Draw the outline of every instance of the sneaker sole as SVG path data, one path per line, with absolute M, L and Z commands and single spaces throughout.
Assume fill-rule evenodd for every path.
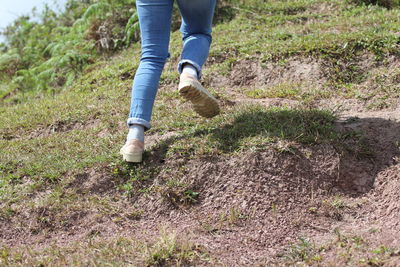
M 142 153 L 138 153 L 128 154 L 121 153 L 123 157 L 123 160 L 127 161 L 125 162 L 137 163 L 142 162 L 142 157 L 143 159 Z
M 181 96 L 192 103 L 195 111 L 200 115 L 207 118 L 212 118 L 220 113 L 218 102 L 200 83 L 192 82 L 184 82 L 180 87 L 179 92 Z

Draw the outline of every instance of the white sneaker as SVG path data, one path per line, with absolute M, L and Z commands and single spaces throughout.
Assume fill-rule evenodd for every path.
M 219 114 L 220 111 L 217 99 L 211 95 L 211 93 L 206 90 L 196 78 L 190 75 L 186 74 L 182 74 L 179 85 L 179 92 L 181 96 L 188 100 L 192 102 L 193 107 L 196 112 L 200 115 L 207 118 L 211 118 Z
M 142 162 L 142 156 L 144 152 L 144 143 L 137 139 L 133 139 L 128 141 L 127 141 L 123 147 L 121 148 L 120 153 L 123 157 L 124 160 L 128 162 L 133 162 L 135 163 Z

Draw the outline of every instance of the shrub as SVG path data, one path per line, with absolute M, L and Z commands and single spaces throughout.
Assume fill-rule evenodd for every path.
M 19 91 L 56 89 L 72 83 L 86 65 L 92 63 L 101 53 L 112 52 L 125 47 L 138 40 L 138 23 L 134 0 L 68 0 L 63 13 L 57 13 L 46 6 L 40 14 L 33 13 L 29 16 L 20 16 L 2 32 L 6 39 L 5 43 L 1 45 L 0 62 L 1 80 L 12 80 Z

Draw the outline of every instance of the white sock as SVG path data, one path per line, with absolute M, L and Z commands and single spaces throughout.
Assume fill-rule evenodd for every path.
M 137 139 L 141 141 L 142 142 L 144 142 L 144 126 L 135 124 L 129 126 L 129 131 L 127 137 L 127 141 L 134 139 Z
M 194 67 L 190 64 L 186 63 L 186 65 L 185 63 L 182 71 L 182 74 L 188 74 L 195 77 L 197 80 L 198 78 L 198 76 L 196 68 Z

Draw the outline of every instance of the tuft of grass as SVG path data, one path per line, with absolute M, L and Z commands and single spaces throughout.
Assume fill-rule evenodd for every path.
M 299 241 L 288 246 L 280 256 L 279 265 L 288 266 L 345 266 L 381 266 L 386 262 L 390 261 L 390 257 L 396 257 L 397 254 L 395 249 L 391 247 L 383 245 L 375 246 L 370 242 L 360 235 L 348 233 L 342 233 L 339 229 L 335 229 L 336 238 L 326 242 L 326 243 L 317 245 L 308 239 L 304 238 L 300 238 Z
M 150 184 L 160 171 L 160 166 L 155 166 L 151 163 L 139 165 L 130 164 L 119 160 L 120 161 L 112 162 L 109 166 L 110 170 L 112 173 L 112 175 L 120 181 L 116 186 L 120 190 L 129 198 L 131 198 L 138 194 L 145 194 L 150 193 L 153 189 Z
M 331 206 L 337 209 L 342 209 L 346 207 L 346 205 L 344 201 L 341 197 L 337 196 L 330 202 L 330 204 Z
M 196 191 L 194 187 L 178 181 L 171 179 L 165 185 L 158 188 L 158 190 L 165 201 L 171 204 L 176 207 L 180 207 L 184 206 L 186 207 L 198 203 L 200 195 L 200 192 Z
M 209 234 L 213 234 L 222 231 L 226 231 L 227 229 L 231 229 L 237 227 L 244 227 L 247 220 L 251 218 L 251 212 L 242 209 L 236 206 L 233 206 L 228 209 L 220 212 L 220 213 L 208 218 L 204 221 L 200 221 L 200 229 L 205 232 Z M 232 230 L 227 230 L 230 231 Z
M 333 197 L 335 198 L 324 200 L 322 203 L 322 213 L 326 216 L 334 219 L 339 221 L 343 219 L 344 213 L 347 206 L 345 202 L 342 197 L 338 196 Z
M 227 225 L 230 226 L 237 226 L 244 222 L 249 217 L 242 209 L 232 206 L 234 207 L 229 208 L 229 210 L 220 214 L 219 222 L 217 223 L 221 226 L 219 227 L 222 228 Z
M 293 264 L 296 263 L 303 262 L 307 264 L 315 264 L 321 261 L 322 260 L 322 256 L 320 255 L 319 251 L 316 247 L 315 243 L 305 238 L 300 238 L 300 240 L 296 243 L 291 245 L 286 251 L 283 256 L 284 260 Z
M 335 229 L 336 236 L 336 240 L 331 244 L 326 247 L 326 252 L 333 250 L 337 256 L 336 255 L 337 261 L 347 265 L 351 265 L 358 264 L 374 266 L 382 266 L 387 260 L 396 255 L 394 248 L 383 245 L 383 244 L 376 247 L 372 246 L 370 242 L 359 235 L 354 235 L 350 233 L 342 233 L 339 229 Z
M 150 246 L 146 246 L 144 251 L 145 259 L 144 261 L 147 266 L 186 266 L 192 264 L 196 260 L 200 258 L 203 253 L 201 248 L 193 244 L 186 240 L 178 239 L 176 233 L 167 233 L 164 229 L 161 234 L 158 240 L 154 244 Z

